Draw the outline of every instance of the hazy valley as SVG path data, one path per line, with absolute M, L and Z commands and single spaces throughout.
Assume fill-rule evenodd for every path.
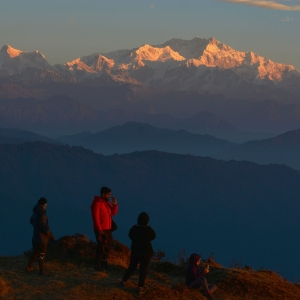
M 152 226 L 157 228 L 159 234 L 154 244 L 155 248 L 164 250 L 170 259 L 175 259 L 179 251 L 184 250 L 201 252 L 207 257 L 212 251 L 220 263 L 227 265 L 234 259 L 256 268 L 272 268 L 294 281 L 297 274 L 297 260 L 287 261 L 282 254 L 282 242 L 290 257 L 298 257 L 299 244 L 291 237 L 296 235 L 299 230 L 297 214 L 300 172 L 281 165 L 260 166 L 249 162 L 226 162 L 207 158 L 150 151 L 122 155 L 104 156 L 82 148 L 47 144 L 43 142 L 37 142 L 18 145 L 1 145 L 1 197 L 2 201 L 1 226 L 7 228 L 2 237 L 8 242 L 1 245 L 1 254 L 15 254 L 30 247 L 31 228 L 28 222 L 28 216 L 37 199 L 42 195 L 47 196 L 49 203 L 48 211 L 51 227 L 58 236 L 80 232 L 92 237 L 92 230 L 89 207 L 94 194 L 98 194 L 99 185 L 110 185 L 120 203 L 120 213 L 116 218 L 119 228 L 115 235 L 118 240 L 127 243 L 127 232 L 141 209 L 150 213 Z M 10 217 L 12 212 L 18 216 L 18 224 Z M 64 217 L 67 211 L 68 217 L 67 223 Z M 18 241 L 13 237 L 19 235 Z M 188 222 L 181 222 L 187 218 Z

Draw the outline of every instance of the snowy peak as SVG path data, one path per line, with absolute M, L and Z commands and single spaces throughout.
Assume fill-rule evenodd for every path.
M 46 58 L 40 51 L 36 50 L 32 52 L 24 51 L 16 49 L 7 44 L 8 45 L 5 45 L 1 48 L 0 53 L 6 54 L 11 58 L 15 58 L 21 56 L 29 57 L 33 58 L 35 57 L 39 57 L 43 59 L 47 59 Z
M 5 45 L 4 45 L 0 51 L 1 53 L 5 53 L 8 54 L 9 57 L 12 58 L 19 56 L 23 51 L 19 50 L 16 49 L 7 44 Z
M 124 50 L 117 51 L 106 54 L 105 56 L 97 53 L 87 56 L 82 57 L 70 62 L 66 63 L 63 67 L 72 72 L 83 70 L 87 72 L 94 73 L 105 71 L 108 72 L 113 69 L 116 70 L 135 70 L 145 66 L 145 62 L 149 61 L 152 62 L 163 62 L 169 60 L 178 61 L 182 61 L 186 59 L 178 53 L 174 51 L 168 46 L 161 48 L 154 47 L 146 44 L 132 51 Z M 62 64 L 58 68 L 63 68 Z
M 271 74 L 268 73 L 273 73 L 296 70 L 293 66 L 280 64 L 275 63 L 252 52 L 241 52 L 236 50 L 212 37 L 208 39 L 197 37 L 191 40 L 172 39 L 157 47 L 169 47 L 176 52 L 182 57 L 189 61 L 186 65 L 190 65 L 197 66 L 204 65 L 208 67 L 217 67 L 221 69 L 233 69 L 238 73 L 242 75 L 247 67 L 249 68 L 256 69 L 256 74 L 260 79 Z M 271 75 L 270 80 L 272 77 L 275 81 L 276 76 Z M 281 76 L 277 76 L 278 80 Z
M 94 53 L 96 54 L 90 54 L 92 55 L 82 57 L 67 63 L 63 65 L 57 65 L 55 66 L 61 70 L 67 70 L 72 72 L 83 71 L 90 73 L 96 73 L 104 71 L 108 71 L 112 69 L 114 65 L 114 60 L 106 57 L 100 54 Z
M 9 75 L 16 73 L 23 72 L 26 68 L 49 69 L 53 69 L 49 64 L 43 54 L 37 50 L 30 52 L 18 50 L 14 48 L 9 45 L 4 45 L 0 51 L 0 74 Z
M 214 67 L 226 68 L 235 66 L 237 64 L 228 63 L 228 60 L 224 64 L 218 60 L 222 58 L 234 55 L 235 57 L 237 53 L 231 53 L 235 51 L 229 46 L 220 42 L 213 37 L 208 39 L 197 37 L 191 40 L 172 39 L 161 45 L 156 47 L 164 47 L 169 46 L 172 50 L 177 52 L 180 56 L 185 57 L 186 60 L 191 60 L 188 64 L 196 66 L 203 65 Z M 235 61 L 235 58 L 229 60 L 231 61 Z
M 178 61 L 186 60 L 185 59 L 185 57 L 181 56 L 178 52 L 174 51 L 168 46 L 162 48 L 154 47 L 146 44 L 141 47 L 131 54 L 131 56 L 135 56 L 134 59 L 140 61 L 146 60 L 151 61 L 165 61 L 171 59 Z
M 110 59 L 100 54 L 92 54 L 94 55 L 86 56 L 81 58 L 82 62 L 84 63 L 95 70 L 96 71 L 108 70 L 113 68 L 114 64 L 114 60 L 112 59 Z
M 38 51 L 28 52 L 15 49 L 8 45 L 3 46 L 0 52 L 0 75 L 8 75 L 19 74 L 28 68 L 32 68 L 30 74 L 37 69 L 51 71 L 58 82 L 61 77 L 73 82 L 90 81 L 94 84 L 103 84 L 121 82 L 140 84 L 150 87 L 160 88 L 173 90 L 221 93 L 231 96 L 235 94 L 238 86 L 240 86 L 241 93 L 245 93 L 245 85 L 251 90 L 258 85 L 270 88 L 280 88 L 288 91 L 292 89 L 295 93 L 300 94 L 300 74 L 293 66 L 277 63 L 251 52 L 238 51 L 212 37 L 207 39 L 196 37 L 190 40 L 174 38 L 160 45 L 152 45 L 146 44 L 130 50 L 119 50 L 107 53 L 96 53 L 78 58 L 64 64 L 58 64 L 53 67 L 49 65 L 44 55 Z
M 203 53 L 207 46 L 210 42 L 212 38 L 210 39 L 195 37 L 197 38 L 195 38 L 191 40 L 185 40 L 177 38 L 174 38 L 162 44 L 155 47 L 164 47 L 168 46 L 174 51 L 179 53 L 179 54 L 187 59 L 198 59 Z
M 205 39 L 196 38 L 190 41 L 176 40 L 176 44 L 181 46 L 181 49 L 178 49 L 179 53 L 183 55 L 183 52 L 189 50 L 187 58 L 193 56 L 194 65 L 204 65 L 208 67 L 217 67 L 221 69 L 231 69 L 236 73 L 248 79 L 259 81 L 263 79 L 267 79 L 273 81 L 283 81 L 283 72 L 297 72 L 293 66 L 276 63 L 270 60 L 260 56 L 252 52 L 241 52 L 233 49 L 229 46 L 220 42 L 214 38 Z M 170 42 L 174 45 L 174 39 Z M 198 63 L 194 61 L 198 59 Z
M 231 47 L 225 44 L 220 42 L 214 38 L 210 38 L 208 43 L 204 51 L 212 53 L 225 52 L 230 52 L 234 51 Z

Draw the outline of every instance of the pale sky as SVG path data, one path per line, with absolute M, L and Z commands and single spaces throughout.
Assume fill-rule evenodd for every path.
M 157 45 L 173 38 L 179 38 L 188 40 L 198 36 L 202 38 L 208 38 L 213 37 L 239 51 L 252 51 L 276 62 L 293 65 L 300 71 L 300 0 L 276 0 L 272 1 L 264 0 L 0 0 L 0 49 L 4 44 L 9 44 L 16 49 L 28 51 L 39 50 L 44 54 L 50 64 L 62 63 L 97 52 L 102 53 L 122 49 L 133 49 L 144 44 Z

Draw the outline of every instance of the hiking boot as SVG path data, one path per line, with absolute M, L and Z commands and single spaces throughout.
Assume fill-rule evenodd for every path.
M 107 261 L 102 261 L 101 266 L 103 268 L 108 271 L 109 269 L 110 271 L 110 266 L 109 268 Z
M 33 267 L 27 266 L 25 270 L 28 272 L 31 272 L 35 269 Z
M 138 287 L 137 292 L 139 295 L 143 294 L 145 290 L 144 287 Z
M 44 271 L 38 273 L 40 274 L 38 275 L 43 276 L 50 276 L 50 274 Z
M 94 268 L 95 271 L 100 272 L 104 272 L 104 270 L 101 266 L 95 265 Z
M 120 281 L 118 284 L 119 287 L 124 288 L 124 281 Z
M 207 294 L 207 298 L 210 300 L 214 300 L 215 299 L 211 292 L 208 292 Z

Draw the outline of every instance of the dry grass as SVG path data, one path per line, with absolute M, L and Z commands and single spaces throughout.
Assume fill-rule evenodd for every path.
M 10 286 L 7 280 L 2 277 L 2 274 L 0 277 L 0 299 L 9 293 L 10 289 Z
M 198 290 L 191 290 L 184 285 L 186 265 L 177 265 L 167 262 L 151 262 L 146 283 L 146 292 L 140 296 L 135 293 L 138 279 L 138 273 L 134 274 L 126 284 L 125 289 L 121 289 L 116 285 L 122 277 L 128 264 L 130 252 L 128 248 L 116 241 L 114 242 L 110 260 L 111 270 L 107 272 L 96 272 L 92 269 L 95 247 L 95 243 L 91 242 L 81 235 L 63 237 L 48 247 L 49 251 L 46 257 L 46 268 L 52 275 L 48 277 L 39 277 L 38 268 L 35 264 L 35 270 L 29 274 L 24 271 L 28 260 L 29 252 L 22 256 L 10 257 L 0 257 L 0 299 L 29 300 L 41 299 L 82 300 L 104 299 L 108 300 L 119 299 L 143 299 L 147 300 L 162 299 L 180 299 L 185 300 L 198 299 L 203 300 L 207 298 Z M 300 300 L 300 287 L 283 279 L 275 272 L 267 271 L 258 271 L 238 269 L 227 269 L 215 263 L 210 263 L 211 271 L 207 276 L 208 282 L 217 283 L 218 289 L 215 294 L 217 300 L 234 300 L 238 299 L 253 300 L 265 299 Z

